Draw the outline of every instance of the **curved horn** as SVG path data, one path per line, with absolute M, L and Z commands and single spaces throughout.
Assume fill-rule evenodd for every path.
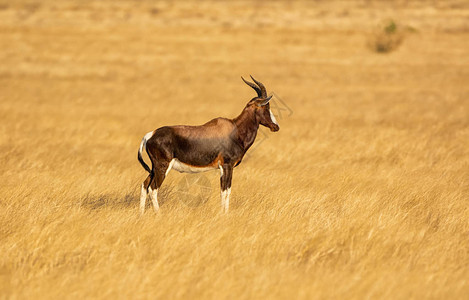
M 245 80 L 241 75 L 242 80 L 248 85 L 256 91 L 258 95 L 258 97 L 262 97 L 262 93 L 260 88 L 254 84 Z
M 262 106 L 267 105 L 271 99 L 273 95 L 270 96 L 264 99 L 260 100 L 259 104 L 257 105 Z
M 261 92 L 261 96 L 260 94 L 259 97 L 266 98 L 267 96 L 267 94 L 265 86 L 260 82 L 255 79 L 250 75 L 251 79 L 259 86 Z

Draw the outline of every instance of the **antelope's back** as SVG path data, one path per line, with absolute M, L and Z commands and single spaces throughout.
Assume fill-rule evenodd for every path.
M 216 118 L 203 125 L 197 126 L 189 126 L 183 125 L 162 127 L 156 130 L 147 147 L 156 147 L 160 153 L 171 159 L 176 158 L 183 163 L 195 166 L 206 166 L 216 164 L 218 160 L 223 160 L 232 156 L 234 151 L 238 148 L 236 137 L 236 127 L 231 120 L 223 118 Z

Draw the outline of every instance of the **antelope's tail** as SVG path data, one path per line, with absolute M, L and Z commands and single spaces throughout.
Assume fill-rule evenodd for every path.
M 148 133 L 143 137 L 143 138 L 140 145 L 138 153 L 138 159 L 141 164 L 146 171 L 150 173 L 151 173 L 151 169 L 150 168 L 145 162 L 143 159 L 142 154 L 143 149 L 145 148 L 146 151 L 146 144 L 149 139 L 153 136 L 153 131 Z

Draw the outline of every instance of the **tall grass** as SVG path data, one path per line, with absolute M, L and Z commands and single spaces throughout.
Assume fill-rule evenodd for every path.
M 465 298 L 469 293 L 469 216 L 468 203 L 469 153 L 467 63 L 469 40 L 465 31 L 447 34 L 444 28 L 457 28 L 464 12 L 442 7 L 444 29 L 407 41 L 394 56 L 377 56 L 355 46 L 368 39 L 363 13 L 380 14 L 379 8 L 363 8 L 358 2 L 316 3 L 262 3 L 262 9 L 274 22 L 258 27 L 243 19 L 246 10 L 260 9 L 243 3 L 159 4 L 157 16 L 150 14 L 154 3 L 50 3 L 46 2 L 25 21 L 14 15 L 21 4 L 13 4 L 0 12 L 0 293 L 4 298 L 393 298 Z M 204 173 L 212 189 L 207 202 L 191 206 L 179 197 L 178 183 L 186 175 L 170 172 L 159 195 L 161 210 L 156 216 L 149 206 L 143 218 L 138 216 L 139 185 L 147 176 L 135 158 L 142 135 L 156 127 L 172 124 L 200 124 L 217 116 L 235 117 L 254 94 L 238 77 L 251 73 L 284 100 L 294 113 L 279 119 L 280 131 L 268 135 L 234 171 L 230 213 L 221 214 L 218 172 Z M 414 8 L 402 7 L 401 18 L 414 17 L 413 25 L 425 24 L 439 16 L 426 9 L 415 19 Z M 348 9 L 349 15 L 339 23 L 333 14 L 320 12 Z M 311 22 L 310 14 L 317 14 L 320 22 Z M 226 21 L 233 25 L 228 28 L 217 26 Z M 358 29 L 344 32 L 344 26 Z

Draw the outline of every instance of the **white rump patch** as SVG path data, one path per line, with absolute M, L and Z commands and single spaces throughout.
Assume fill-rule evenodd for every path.
M 154 132 L 155 131 L 151 131 L 151 132 L 146 133 L 142 140 L 142 143 L 141 141 L 139 152 L 142 153 L 143 149 L 146 144 L 147 141 L 153 136 Z
M 275 117 L 270 109 L 269 110 L 271 119 L 274 124 L 279 125 Z
M 181 173 L 198 173 L 207 171 L 212 170 L 217 168 L 216 166 L 212 166 L 200 167 L 192 166 L 181 162 L 177 159 L 175 158 L 171 161 L 172 165 L 172 168 L 177 171 Z
M 145 134 L 144 138 L 147 140 L 151 138 L 153 136 L 154 132 L 155 131 L 150 131 L 152 132 L 147 132 L 149 133 Z

